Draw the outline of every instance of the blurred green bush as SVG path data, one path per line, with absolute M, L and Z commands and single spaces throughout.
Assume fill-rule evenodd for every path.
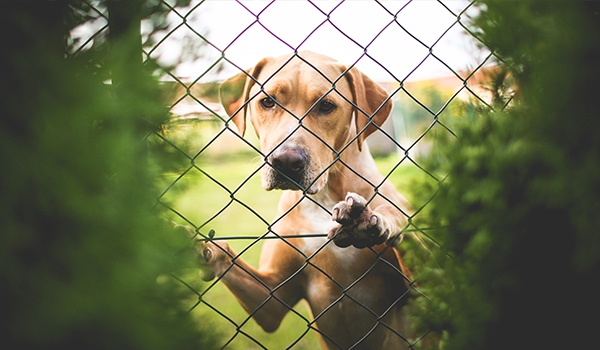
M 430 299 L 420 298 L 412 306 L 424 329 L 432 329 L 442 345 L 429 338 L 433 348 L 460 349 L 571 349 L 594 347 L 599 308 L 600 240 L 600 116 L 598 112 L 596 87 L 600 81 L 600 7 L 598 2 L 568 1 L 501 1 L 485 0 L 478 3 L 481 13 L 475 21 L 476 31 L 486 45 L 504 60 L 503 67 L 514 75 L 519 87 L 518 98 L 506 109 L 479 115 L 454 129 L 459 137 L 439 140 L 432 168 L 448 176 L 429 205 L 428 227 L 445 227 L 430 233 L 442 245 L 419 277 L 420 286 Z M 421 187 L 422 193 L 432 193 L 438 189 Z
M 213 347 L 214 341 L 210 325 L 199 325 L 192 321 L 177 297 L 181 285 L 159 277 L 188 268 L 193 259 L 184 253 L 189 246 L 188 237 L 176 235 L 160 217 L 160 210 L 153 207 L 157 199 L 156 176 L 166 170 L 160 167 L 160 154 L 154 153 L 150 164 L 145 138 L 160 127 L 168 115 L 161 104 L 155 81 L 143 69 L 129 69 L 127 57 L 140 58 L 139 45 L 129 41 L 127 34 L 111 42 L 99 40 L 94 47 L 73 57 L 67 55 L 66 37 L 73 26 L 84 21 L 73 9 L 86 4 L 79 1 L 3 3 L 0 15 L 0 29 L 3 45 L 0 66 L 2 77 L 0 81 L 0 164 L 1 169 L 0 194 L 0 318 L 2 322 L 1 338 L 6 349 L 72 349 L 200 349 Z M 116 91 L 106 82 L 108 77 L 128 83 Z

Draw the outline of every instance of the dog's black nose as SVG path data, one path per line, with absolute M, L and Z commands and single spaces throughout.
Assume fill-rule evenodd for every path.
M 307 153 L 303 149 L 296 147 L 287 147 L 283 146 L 273 152 L 269 157 L 269 162 L 276 170 L 289 177 L 295 180 L 299 179 L 300 176 L 306 167 L 308 159 Z

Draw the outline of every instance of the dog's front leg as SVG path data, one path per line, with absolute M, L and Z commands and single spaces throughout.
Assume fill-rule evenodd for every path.
M 277 259 L 277 255 L 269 261 L 267 266 L 260 269 L 256 269 L 248 264 L 236 255 L 227 242 L 221 241 L 216 241 L 205 243 L 200 241 L 197 245 L 198 256 L 203 266 L 203 279 L 210 280 L 219 275 L 227 288 L 231 291 L 242 306 L 266 332 L 272 332 L 277 329 L 286 313 L 301 299 L 301 288 L 297 285 L 299 277 L 290 278 L 295 270 L 289 259 L 281 260 Z
M 333 207 L 332 214 L 332 219 L 339 224 L 328 233 L 328 238 L 333 238 L 334 242 L 337 246 L 344 247 L 352 245 L 358 248 L 370 247 L 386 242 L 390 245 L 395 245 L 399 243 L 401 238 L 400 234 L 401 226 L 401 222 L 405 220 L 401 212 L 392 205 L 384 203 L 377 206 L 372 210 L 368 207 L 367 202 L 363 197 L 355 193 L 348 192 L 344 201 L 339 202 Z

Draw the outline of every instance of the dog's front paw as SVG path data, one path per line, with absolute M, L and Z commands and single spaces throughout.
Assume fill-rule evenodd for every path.
M 369 247 L 383 243 L 389 238 L 389 232 L 384 229 L 381 218 L 376 215 L 368 208 L 366 200 L 361 196 L 355 193 L 349 192 L 344 200 L 335 205 L 332 212 L 332 219 L 339 224 L 329 232 L 328 238 L 333 238 L 334 243 L 340 247 L 346 247 L 352 245 L 357 248 Z
M 228 243 L 224 241 L 211 240 L 214 235 L 214 231 L 209 232 L 209 241 L 201 239 L 196 239 L 198 235 L 192 227 L 185 225 L 180 225 L 173 222 L 172 224 L 174 231 L 178 234 L 184 234 L 195 241 L 193 249 L 199 265 L 201 278 L 205 281 L 209 281 L 215 278 L 215 276 L 220 276 L 231 266 L 233 257 Z
M 205 281 L 209 281 L 225 273 L 232 263 L 232 257 L 228 243 L 224 241 L 211 241 L 207 242 L 201 241 L 197 241 L 195 247 L 196 255 L 200 264 L 200 276 Z

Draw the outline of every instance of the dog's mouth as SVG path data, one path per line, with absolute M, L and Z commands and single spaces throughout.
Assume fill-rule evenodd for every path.
M 262 177 L 263 188 L 268 191 L 273 190 L 286 190 L 303 191 L 309 194 L 316 194 L 322 189 L 325 183 L 321 178 L 317 179 L 309 173 L 295 174 L 283 172 L 267 165 L 263 170 Z

